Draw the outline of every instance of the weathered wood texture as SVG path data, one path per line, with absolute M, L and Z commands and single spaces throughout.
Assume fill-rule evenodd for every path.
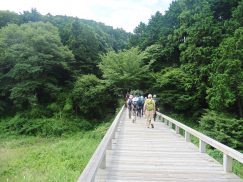
M 190 141 L 190 135 L 192 135 L 199 139 L 200 146 L 199 147 L 199 151 L 203 153 L 204 151 L 205 153 L 206 146 L 207 144 L 217 149 L 223 153 L 224 155 L 223 161 L 224 171 L 227 172 L 231 172 L 232 170 L 232 164 L 233 158 L 241 163 L 243 163 L 243 154 L 211 138 L 189 127 L 167 116 L 163 114 L 157 112 L 158 116 L 163 120 L 167 120 L 169 123 L 169 125 L 174 124 L 176 128 L 180 128 L 185 131 L 185 137 L 186 141 Z
M 112 143 L 112 139 L 115 137 L 115 133 L 117 130 L 118 125 L 121 120 L 122 114 L 124 110 L 124 105 L 117 115 L 112 124 L 103 138 L 101 142 L 94 153 L 89 162 L 82 173 L 78 180 L 78 182 L 90 182 L 95 180 L 95 176 L 98 169 L 101 168 L 105 168 L 106 166 L 106 150 L 111 148 Z
M 200 145 L 200 151 L 194 144 L 185 141 L 189 141 L 191 132 L 187 130 L 186 140 L 179 133 L 179 127 L 176 131 L 171 129 L 166 125 L 161 122 L 155 122 L 155 129 L 147 128 L 145 122 L 145 118 L 138 118 L 135 124 L 128 117 L 128 113 L 124 112 L 119 123 L 115 137 L 112 141 L 112 148 L 106 151 L 106 168 L 104 169 L 99 168 L 95 177 L 95 181 L 123 182 L 127 181 L 132 182 L 156 181 L 181 182 L 243 182 L 240 178 L 232 173 L 228 173 L 224 172 L 223 166 L 205 153 L 205 140 Z M 170 118 L 164 118 L 164 121 L 170 122 Z M 182 129 L 182 124 L 178 126 Z M 227 159 L 229 163 L 231 161 Z

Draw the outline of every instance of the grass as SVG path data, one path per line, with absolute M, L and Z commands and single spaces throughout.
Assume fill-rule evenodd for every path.
M 223 164 L 223 153 L 216 149 L 213 149 L 208 147 L 206 151 L 208 154 L 220 163 Z M 233 172 L 237 175 L 242 179 L 243 179 L 243 164 L 242 164 L 239 162 L 235 160 L 233 160 Z
M 5 135 L 1 134 L 0 139 L 0 177 L 1 181 L 21 182 L 24 181 L 26 182 L 53 181 L 63 182 L 76 181 L 88 162 L 105 133 L 110 123 L 106 123 L 99 126 L 95 129 L 91 131 L 75 133 L 60 137 L 54 137 L 48 138 L 29 136 L 19 136 Z

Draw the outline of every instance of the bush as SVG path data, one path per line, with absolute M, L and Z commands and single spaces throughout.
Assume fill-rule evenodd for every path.
M 243 130 L 243 119 L 237 119 L 231 116 L 224 113 L 218 113 L 214 111 L 207 111 L 207 113 L 203 115 L 200 122 L 200 126 L 206 135 L 212 137 L 220 142 L 225 144 L 226 145 L 239 150 L 243 150 L 242 142 L 243 140 L 243 134 L 242 136 Z
M 115 109 L 117 105 L 117 100 L 115 96 L 111 93 L 105 83 L 94 75 L 84 75 L 79 77 L 75 83 L 72 95 L 73 104 L 76 109 L 79 113 L 80 114 L 86 118 L 91 119 L 98 119 L 106 117 L 106 115 L 110 112 L 114 113 Z
M 66 117 L 59 119 L 61 118 L 54 118 L 56 117 L 48 118 L 35 118 L 25 117 L 27 116 L 26 112 L 25 114 L 17 114 L 12 118 L 8 120 L 6 118 L 5 120 L 1 122 L 1 129 L 6 133 L 13 134 L 41 136 L 60 136 L 66 133 L 78 132 L 79 131 L 84 130 L 88 130 L 92 129 L 95 125 L 95 123 L 77 118 Z

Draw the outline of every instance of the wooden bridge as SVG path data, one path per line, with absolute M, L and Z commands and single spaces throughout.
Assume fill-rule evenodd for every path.
M 239 177 L 232 173 L 232 161 L 236 160 L 243 164 L 243 154 L 232 149 L 184 125 L 179 122 L 158 112 L 159 118 L 155 124 L 155 128 L 147 128 L 145 122 L 145 118 L 137 118 L 136 123 L 132 123 L 124 106 L 116 117 L 103 139 L 78 180 L 80 182 L 98 181 L 123 182 L 127 181 L 132 182 L 156 181 L 181 182 L 243 182 Z M 210 145 L 219 150 L 224 154 L 223 165 L 222 165 L 206 154 L 206 145 Z M 192 135 L 199 139 L 199 148 L 190 142 L 190 135 Z M 180 130 L 184 131 L 184 137 L 179 134 Z

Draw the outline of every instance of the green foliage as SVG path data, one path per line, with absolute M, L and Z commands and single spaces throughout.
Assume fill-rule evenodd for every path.
M 209 103 L 211 108 L 220 111 L 226 111 L 224 110 L 233 106 L 238 107 L 238 116 L 243 117 L 242 109 L 243 89 L 243 66 L 242 62 L 243 58 L 243 28 L 240 28 L 235 31 L 234 37 L 229 37 L 225 39 L 220 45 L 218 49 L 217 55 L 212 65 L 213 72 L 210 77 L 212 87 L 208 89 L 208 95 Z
M 215 159 L 220 163 L 223 164 L 223 153 L 220 151 L 216 149 L 210 149 L 212 148 L 208 149 L 207 148 L 207 153 Z M 232 165 L 233 170 L 232 171 L 241 178 L 243 178 L 243 164 L 235 160 L 233 160 L 233 167 Z
M 76 112 L 78 111 L 83 116 L 90 118 L 100 118 L 105 116 L 109 110 L 113 113 L 115 109 L 117 104 L 116 98 L 110 92 L 105 82 L 99 79 L 94 75 L 83 75 L 79 77 L 78 77 L 76 82 L 75 83 L 74 88 L 72 93 L 72 97 Z
M 75 62 L 72 68 L 76 70 L 80 73 L 96 73 L 97 69 L 96 65 L 98 64 L 99 60 L 99 46 L 98 39 L 95 33 L 92 29 L 85 25 L 83 25 L 77 20 L 73 22 L 72 22 L 70 31 L 69 33 L 70 35 L 67 41 L 68 48 L 72 50 L 72 51 L 75 56 Z
M 196 114 L 195 111 L 199 106 L 197 104 L 198 102 L 197 97 L 195 97 L 193 93 L 193 89 L 191 86 L 193 81 L 190 76 L 190 75 L 183 71 L 182 69 L 178 68 L 168 68 L 161 70 L 161 72 L 154 75 L 155 77 L 154 89 L 156 93 L 159 93 L 160 100 L 160 104 L 162 107 L 164 111 L 169 111 L 184 112 L 186 111 L 192 114 Z
M 0 11 L 0 28 L 4 27 L 5 26 L 10 23 L 14 23 L 16 24 L 20 23 L 20 18 L 17 13 L 12 12 L 8 11 Z
M 65 111 L 72 114 L 73 106 L 69 94 L 66 94 L 68 89 L 72 88 L 75 80 L 73 78 L 80 74 L 92 73 L 101 76 L 97 66 L 100 61 L 100 54 L 105 53 L 109 50 L 113 50 L 117 51 L 126 47 L 130 35 L 121 29 L 113 29 L 112 27 L 90 20 L 85 20 L 72 17 L 62 16 L 53 16 L 49 14 L 42 16 L 35 8 L 25 12 L 18 14 L 7 11 L 0 11 L 0 25 L 1 29 L 0 34 L 0 112 L 6 115 L 11 114 L 17 111 L 23 110 L 41 105 L 47 105 L 52 103 L 61 104 L 57 112 Z M 62 98 L 66 101 L 60 101 L 60 94 L 65 93 Z M 19 25 L 10 24 L 15 23 Z
M 29 11 L 25 11 L 21 14 L 20 18 L 21 17 L 23 23 L 33 22 L 37 22 L 42 20 L 43 17 L 42 16 L 37 10 L 38 9 L 32 8 L 30 12 Z
M 242 26 L 243 26 L 243 1 L 239 1 L 238 7 L 233 11 L 233 16 L 232 14 L 233 18 L 233 21 L 237 23 L 239 27 Z
M 148 74 L 149 65 L 144 65 L 143 61 L 144 57 L 144 54 L 137 49 L 139 48 L 133 48 L 131 49 L 116 53 L 113 51 L 109 52 L 105 55 L 102 56 L 102 62 L 98 65 L 101 70 L 103 74 L 103 76 L 106 80 L 108 85 L 112 87 L 116 93 L 127 93 L 125 92 L 134 88 L 139 88 L 139 82 L 146 79 L 149 75 Z
M 239 133 L 243 131 L 242 127 L 238 127 L 243 116 L 242 103 L 242 79 L 243 81 L 242 72 L 242 47 L 243 43 L 242 38 L 242 14 L 243 4 L 242 0 L 234 0 L 230 1 L 224 0 L 178 0 L 171 3 L 168 11 L 163 15 L 157 13 L 151 17 L 147 25 L 142 23 L 137 26 L 131 39 L 130 43 L 145 51 L 146 58 L 149 60 L 154 60 L 150 67 L 151 72 L 149 80 L 151 84 L 146 84 L 145 90 L 149 90 L 152 84 L 153 90 L 159 96 L 163 112 L 183 114 L 184 116 L 197 121 L 207 109 L 215 110 L 220 113 L 225 114 L 226 118 L 235 122 L 234 127 L 239 128 Z M 242 140 L 238 136 L 232 140 L 228 139 L 223 142 L 233 147 L 237 147 Z M 232 137 L 234 134 L 232 129 L 226 130 L 227 137 Z M 209 127 L 211 132 L 219 133 L 216 127 Z M 227 113 L 231 113 L 230 117 Z M 222 134 L 221 138 L 225 138 Z
M 33 113 L 33 110 L 31 113 L 25 112 L 26 113 L 17 114 L 12 118 L 8 118 L 0 122 L 2 133 L 5 133 L 19 135 L 45 136 L 61 136 L 65 134 L 70 133 L 77 132 L 83 130 L 89 130 L 93 128 L 95 126 L 92 123 L 86 120 L 68 116 L 63 116 L 62 118 L 53 116 L 54 117 L 49 117 L 47 118 L 42 115 L 42 117 L 37 118 L 37 113 Z
M 57 138 L 53 137 L 46 138 L 26 136 L 9 136 L 1 135 L 0 140 L 0 177 L 1 181 L 11 181 L 15 182 L 24 181 L 58 181 L 63 182 L 72 181 L 76 181 L 84 168 L 109 127 L 110 123 L 105 123 L 97 127 L 92 131 L 80 132 L 75 134 L 62 136 Z
M 69 67 L 70 62 L 72 58 L 72 53 L 67 48 L 62 45 L 57 29 L 49 23 L 37 22 L 39 23 L 33 23 L 23 24 L 19 26 L 12 24 L 2 28 L 0 31 L 0 65 L 2 68 L 0 76 L 1 83 L 0 89 L 1 95 L 7 96 L 19 107 L 33 106 L 47 100 L 45 99 L 51 100 L 60 91 L 60 87 L 64 85 L 66 81 L 70 80 L 71 74 Z
M 229 115 L 222 113 L 218 113 L 214 111 L 208 111 L 207 113 L 202 116 L 200 123 L 202 130 L 205 134 L 211 137 L 212 137 L 222 143 L 239 150 L 243 150 L 243 146 L 241 141 L 243 141 L 242 130 L 243 132 L 243 119 L 238 119 L 234 118 L 230 115 Z
M 232 16 L 232 11 L 233 11 L 236 6 L 237 8 L 237 6 L 240 1 L 241 0 L 230 0 L 232 1 L 224 0 L 209 0 L 210 5 L 211 3 L 211 8 L 214 15 L 214 18 L 219 21 L 230 19 Z
M 51 16 L 44 17 L 45 21 L 49 21 L 54 25 L 58 27 L 62 41 L 63 43 L 71 49 L 75 57 L 75 59 L 72 65 L 72 69 L 79 74 L 79 73 L 86 74 L 94 74 L 99 75 L 100 73 L 97 66 L 100 61 L 100 54 L 105 53 L 109 50 L 113 50 L 117 51 L 125 48 L 128 43 L 129 36 L 130 35 L 123 30 L 119 29 L 114 29 L 101 23 L 96 22 L 91 20 L 84 20 L 76 18 L 64 16 L 53 16 L 49 15 Z

